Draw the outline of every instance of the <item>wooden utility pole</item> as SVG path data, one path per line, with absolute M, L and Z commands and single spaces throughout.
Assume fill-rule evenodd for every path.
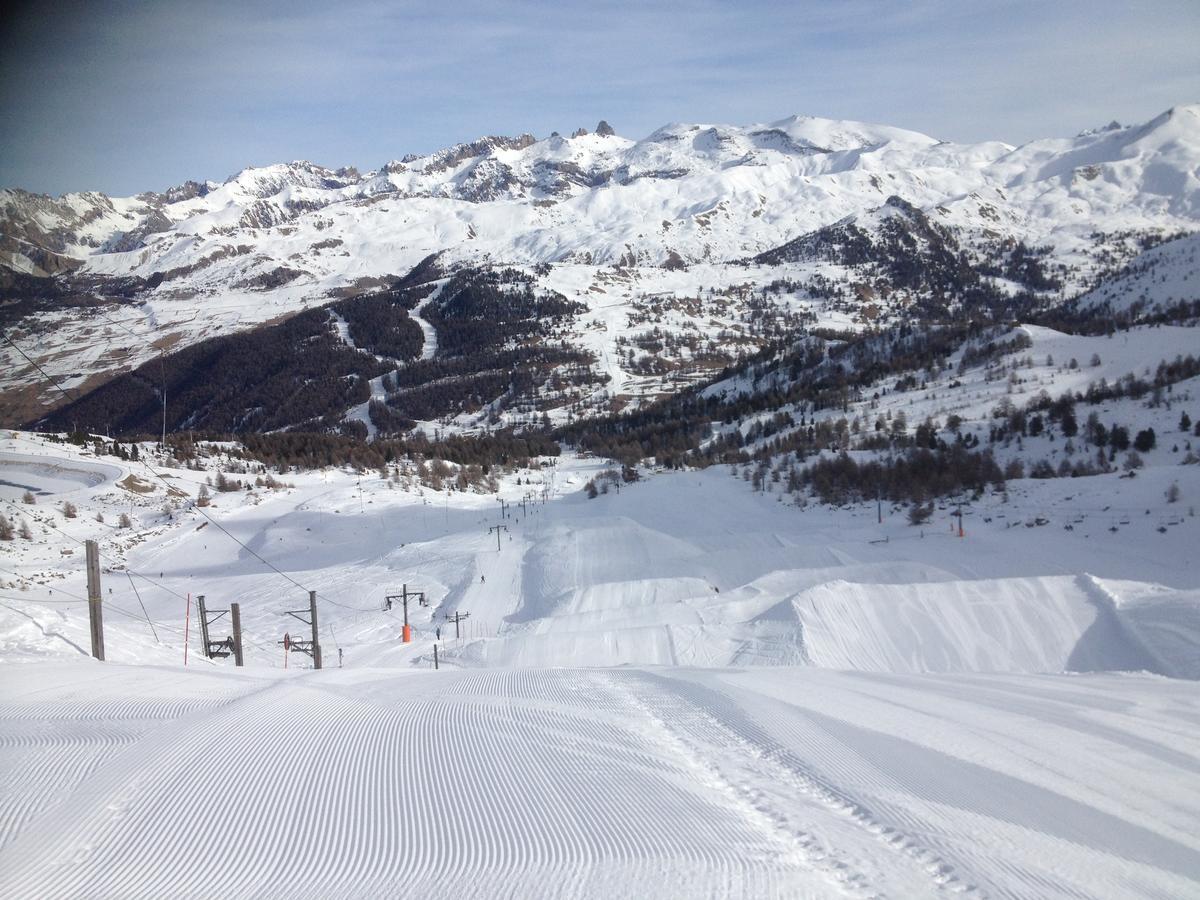
M 206 608 L 204 595 L 197 595 L 197 604 L 201 629 L 201 649 L 206 658 L 211 658 L 209 630 L 209 625 Z
M 240 605 L 237 603 L 231 603 L 231 613 L 233 632 L 233 649 L 236 667 L 242 667 L 244 664 L 242 638 L 240 615 Z
M 436 642 L 433 646 L 433 653 L 434 665 L 436 671 L 439 667 L 438 650 Z
M 318 638 L 318 616 L 317 612 L 316 591 L 310 591 L 310 606 L 312 637 L 312 651 L 314 663 L 314 668 L 318 670 L 322 668 L 322 657 L 321 650 Z
M 497 541 L 497 551 L 500 552 L 501 548 L 501 542 L 500 534 L 501 530 L 508 531 L 507 525 L 497 525 L 489 528 L 489 533 L 494 532 L 496 533 Z
M 508 502 L 501 498 L 497 498 L 497 502 L 501 504 L 502 510 L 502 518 L 507 518 L 507 512 Z
M 456 638 L 460 638 L 460 622 L 470 617 L 470 613 L 457 612 L 452 616 L 447 616 L 447 620 L 454 623 L 456 631 Z
M 231 610 L 226 609 L 218 610 L 209 610 L 206 605 L 204 595 L 198 595 L 197 599 L 202 636 L 202 651 L 207 658 L 227 657 L 235 652 L 235 639 L 231 637 L 215 641 L 211 637 L 210 626 Z
M 95 541 L 89 540 L 85 542 L 88 595 L 92 656 L 102 662 L 105 658 L 101 588 L 98 546 Z

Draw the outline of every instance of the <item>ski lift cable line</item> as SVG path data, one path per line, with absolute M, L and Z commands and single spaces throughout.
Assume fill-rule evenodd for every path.
M 131 612 L 104 599 L 103 603 L 104 608 L 139 622 L 152 624 L 156 627 L 180 635 L 185 634 L 184 629 L 143 615 Z M 22 598 L 0 595 L 0 600 L 18 603 L 39 605 L 49 602 L 62 602 L 60 601 L 47 601 L 30 598 Z M 269 653 L 274 654 L 278 648 L 243 636 L 243 642 Z M 79 604 L 75 601 L 70 601 L 74 606 Z M 85 606 L 88 601 L 84 600 L 82 602 Z
M 153 619 L 141 614 L 132 612 L 117 605 L 108 600 L 102 600 L 104 609 L 112 611 L 141 623 L 151 623 L 156 627 L 179 634 L 183 634 L 185 629 Z M 44 600 L 36 598 L 22 598 L 0 595 L 0 600 L 18 603 L 40 605 L 51 603 L 69 603 L 73 605 L 87 605 L 88 600 L 74 601 L 62 601 Z M 275 651 L 258 642 L 250 641 L 254 646 Z
M 113 320 L 105 315 L 100 309 L 96 308 L 93 311 L 107 322 L 117 328 L 125 332 L 136 339 L 141 340 L 148 346 L 160 353 L 159 348 L 154 348 L 152 343 L 148 340 L 146 335 L 139 335 L 123 324 Z
M 163 442 L 165 448 L 165 440 L 167 407 L 166 384 L 165 353 L 163 348 L 157 347 L 144 336 L 137 335 L 127 327 L 111 319 L 97 308 L 95 312 L 108 323 L 122 330 L 136 340 L 140 340 L 149 349 L 158 353 L 160 366 L 160 376 L 162 380 L 163 418 Z
M 42 605 L 59 605 L 77 607 L 87 605 L 88 600 L 58 600 L 33 597 L 18 598 L 12 597 L 3 598 L 18 602 Z
M 9 605 L 9 602 L 20 604 L 24 603 L 28 605 L 31 601 L 0 595 L 0 607 L 28 618 L 36 624 L 40 625 L 34 617 L 36 611 L 31 612 L 20 608 Z M 50 636 L 56 636 L 62 638 L 63 635 L 50 632 L 43 632 Z M 81 648 L 77 648 L 83 653 L 86 655 L 86 651 Z
M 184 595 L 172 590 L 156 580 L 141 573 L 128 568 L 124 562 L 109 555 L 99 550 L 98 544 L 98 553 L 104 559 L 113 564 L 122 566 L 121 570 L 146 581 L 180 599 L 186 599 Z M 40 524 L 50 528 L 58 533 L 82 546 L 86 546 L 86 542 L 66 532 L 49 522 L 41 520 L 35 520 Z M 15 509 L 21 509 L 10 501 L 4 501 Z
M 61 393 L 70 401 L 74 402 L 75 398 L 68 390 L 64 388 L 37 363 L 30 357 L 9 337 L 7 333 L 2 334 L 5 341 L 15 350 L 47 380 Z
M 192 506 L 198 511 L 212 524 L 234 541 L 246 551 L 286 580 L 308 594 L 308 589 L 273 565 L 237 538 L 216 520 L 209 515 L 202 507 Z M 16 345 L 11 340 L 5 332 L 2 337 L 15 349 L 65 396 L 70 400 L 75 399 Z M 144 460 L 140 460 L 150 474 L 164 484 L 169 490 L 172 486 Z M 83 542 L 55 528 L 59 532 L 82 544 Z M 164 589 L 183 600 L 182 596 L 164 587 Z M 153 579 L 145 579 L 153 583 Z
M 310 590 L 293 578 L 286 574 L 240 540 L 201 507 L 194 504 L 191 508 L 203 515 L 208 521 L 248 553 L 281 577 L 307 594 Z M 4 334 L 5 339 L 63 393 L 69 399 L 73 399 L 70 394 L 56 384 L 51 377 L 27 356 Z M 173 486 L 145 460 L 139 460 L 148 472 L 155 478 L 160 481 L 169 489 Z M 149 578 L 138 573 L 132 573 L 183 599 L 184 597 Z M 368 611 L 361 608 L 344 605 L 325 596 L 326 601 L 350 609 L 361 611 Z M 82 545 L 84 542 L 50 525 L 48 526 Z M 133 571 L 127 568 L 128 573 Z
M 99 550 L 99 546 L 97 543 L 98 553 L 102 558 L 113 564 L 122 566 L 121 570 L 133 576 L 141 579 L 182 600 L 188 599 L 184 595 L 168 587 L 155 579 L 128 568 L 125 563 Z M 37 520 L 39 524 L 44 525 L 82 546 L 86 546 L 86 542 L 60 529 L 51 523 L 40 520 Z M 21 509 L 10 501 L 3 501 L 15 509 Z
M 282 571 L 234 535 L 200 506 L 193 504 L 190 508 L 200 513 L 211 523 L 253 557 L 306 594 L 311 593 L 310 589 Z M 356 611 L 367 612 L 372 610 L 360 607 L 351 606 L 340 602 L 318 592 L 318 597 L 336 606 Z M 151 474 L 169 488 L 172 486 L 144 460 L 139 460 Z
M 89 602 L 86 598 L 81 597 L 66 590 L 58 588 L 61 593 L 72 599 L 69 601 L 47 600 L 37 602 L 58 603 L 75 603 L 80 602 L 85 603 Z M 32 581 L 31 576 L 26 575 L 0 567 L 0 571 L 34 584 L 49 590 L 47 586 Z
M 118 613 L 141 622 L 147 622 L 152 621 L 141 615 L 130 612 L 109 602 L 104 602 L 104 608 Z M 39 605 L 46 601 L 39 600 L 32 598 L 20 598 L 4 595 L 0 595 L 0 600 L 19 603 Z M 165 625 L 161 623 L 155 622 L 158 627 L 182 633 L 183 630 L 176 627 Z
M 71 593 L 61 588 L 54 588 L 68 597 L 75 598 L 70 600 L 59 600 L 28 598 L 8 598 L 15 602 L 30 603 L 42 605 L 47 604 L 78 606 L 88 604 L 87 599 Z M 155 626 L 179 634 L 184 633 L 182 629 L 145 616 L 134 614 L 115 606 L 105 598 L 104 603 L 106 608 L 110 607 L 120 613 L 140 621 L 151 621 Z M 138 572 L 126 568 L 121 570 L 130 576 L 139 578 L 178 598 L 187 601 L 187 597 L 167 587 L 156 580 Z M 255 640 L 244 638 L 246 642 L 262 650 L 274 653 L 276 648 Z M 48 523 L 42 523 L 77 543 L 84 545 L 84 542 Z M 28 581 L 31 577 L 8 569 L 0 569 L 11 575 Z M 120 562 L 101 552 L 102 558 L 114 563 Z M 363 612 L 370 612 L 375 610 L 344 607 Z M 327 597 L 322 597 L 326 601 L 341 605 Z
M 79 601 L 56 601 L 25 597 L 23 598 L 4 595 L 0 595 L 0 600 L 5 600 L 20 603 L 41 605 L 49 603 L 68 604 L 75 606 L 81 605 Z M 81 602 L 86 606 L 87 600 Z
M 279 569 L 235 536 L 217 520 L 207 513 L 203 507 L 193 504 L 190 508 L 198 512 L 223 533 L 248 553 L 277 574 L 307 594 L 309 589 Z M 173 487 L 164 477 L 157 472 L 145 460 L 139 460 L 150 474 L 160 481 L 168 488 Z
M 90 602 L 87 598 L 81 597 L 59 588 L 60 592 L 74 599 L 68 600 L 59 600 L 29 597 L 23 598 L 5 598 L 13 601 L 39 605 L 48 604 L 77 606 L 87 606 Z M 116 605 L 107 599 L 102 599 L 104 606 L 136 620 L 148 622 L 154 626 L 179 633 L 183 633 L 182 629 L 153 620 L 147 614 L 139 615 L 128 611 Z M 27 578 L 4 568 L 0 570 L 20 577 Z
M 366 608 L 353 606 L 334 600 L 329 596 L 321 592 L 317 592 L 318 599 L 324 600 L 326 602 L 341 608 L 364 613 L 377 611 L 377 607 L 372 607 Z
M 17 602 L 41 604 L 56 604 L 76 606 L 81 605 L 87 605 L 90 601 L 86 598 L 71 593 L 61 588 L 57 589 L 72 600 L 64 600 L 43 599 L 30 597 L 24 598 L 16 598 L 10 597 L 4 598 Z M 153 620 L 147 615 L 140 615 L 131 613 L 116 605 L 110 600 L 102 598 L 102 603 L 106 609 L 110 608 L 120 613 L 141 621 L 152 622 L 156 626 L 182 633 L 182 629 Z M 28 578 L 5 568 L 0 570 L 22 578 Z
M 160 347 L 156 347 L 152 341 L 148 340 L 147 336 L 137 334 L 124 325 L 111 319 L 98 309 L 95 309 L 96 314 L 115 327 L 124 331 L 132 337 L 140 341 L 149 349 L 159 355 L 160 369 L 160 375 L 163 379 L 164 391 L 165 393 L 165 362 L 166 350 Z M 202 375 L 202 371 L 198 363 L 192 363 L 185 366 L 186 371 Z
M 163 623 L 157 620 L 153 620 L 146 616 L 128 611 L 105 600 L 103 604 L 105 610 L 112 610 L 129 618 L 134 619 L 140 622 L 151 623 L 156 627 L 175 632 L 180 634 L 184 633 L 184 629 L 171 625 Z

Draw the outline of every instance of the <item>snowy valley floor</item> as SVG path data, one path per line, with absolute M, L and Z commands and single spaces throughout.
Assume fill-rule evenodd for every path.
M 588 501 L 580 489 L 599 464 L 570 458 L 502 485 L 507 500 L 545 489 L 548 502 L 502 515 L 493 495 L 419 493 L 341 471 L 296 476 L 294 490 L 217 495 L 211 516 L 297 583 L 272 572 L 194 511 L 158 518 L 164 497 L 119 487 L 147 469 L 22 437 L 0 446 L 6 512 L 27 515 L 36 537 L 0 548 L 0 897 L 815 897 L 838 896 L 1180 897 L 1200 894 L 1200 585 L 1194 554 L 1200 528 L 1185 506 L 1200 494 L 1200 467 L 1149 468 L 1135 481 L 1103 477 L 1010 485 L 1010 502 L 984 497 L 966 519 L 965 538 L 951 536 L 948 508 L 922 533 L 890 509 L 796 510 L 719 469 L 661 476 Z M 203 592 L 213 608 L 242 604 L 248 666 L 197 658 L 194 617 L 188 668 L 182 667 L 185 598 Z M 80 539 L 98 538 L 104 558 L 107 664 L 89 660 Z M 313 672 L 296 653 L 285 671 L 278 641 L 308 598 L 296 585 L 317 591 L 327 669 Z M 403 583 L 431 602 L 408 609 L 417 637 L 399 643 L 400 610 L 380 607 Z M 159 469 L 192 494 L 206 472 Z M 1172 479 L 1183 488 L 1182 513 L 1161 499 Z M 28 486 L 40 492 L 34 507 L 12 502 Z M 457 641 L 446 617 L 469 611 Z M 55 511 L 64 498 L 80 507 L 74 520 Z M 135 529 L 116 529 L 119 512 L 133 512 Z M 438 634 L 442 669 L 431 670 Z

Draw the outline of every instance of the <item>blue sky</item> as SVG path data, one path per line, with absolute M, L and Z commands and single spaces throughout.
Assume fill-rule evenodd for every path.
M 804 2 L 692 2 L 449 0 L 439 3 L 337 2 L 51 2 L 23 5 L 0 21 L 0 184 L 50 193 L 88 189 L 123 195 L 197 179 L 222 180 L 245 166 L 297 159 L 369 169 L 408 153 L 420 153 L 489 133 L 546 135 L 609 120 L 621 135 L 639 139 L 669 121 L 751 123 L 800 114 L 883 122 L 958 141 L 997 139 L 1018 143 L 1038 137 L 1068 135 L 1113 119 L 1141 122 L 1175 104 L 1200 102 L 1200 1 L 1172 0 L 1145 3 L 951 0 Z

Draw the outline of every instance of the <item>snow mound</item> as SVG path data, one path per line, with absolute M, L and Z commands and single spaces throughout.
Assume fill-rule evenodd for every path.
M 171 468 L 171 495 L 136 462 L 99 462 L 82 448 L 17 437 L 2 458 L 9 483 L 29 483 L 43 499 L 26 506 L 14 493 L 0 498 L 15 524 L 31 526 L 29 536 L 0 544 L 0 660 L 14 662 L 86 656 L 89 638 L 81 546 L 85 538 L 101 542 L 108 658 L 116 662 L 177 663 L 183 660 L 190 596 L 205 593 L 213 609 L 240 602 L 251 667 L 283 665 L 278 643 L 293 621 L 285 615 L 317 591 L 328 640 L 356 666 L 431 666 L 435 641 L 445 664 L 470 667 L 793 666 L 885 673 L 1017 673 L 1136 671 L 1200 680 L 1200 591 L 1188 562 L 1198 520 L 1174 511 L 1163 492 L 1175 478 L 1187 498 L 1200 486 L 1197 466 L 1148 467 L 1137 480 L 1100 476 L 1010 487 L 1011 498 L 981 498 L 961 540 L 947 508 L 922 529 L 909 527 L 902 509 L 848 508 L 791 508 L 720 470 L 663 474 L 589 500 L 581 488 L 604 464 L 567 456 L 500 489 L 510 502 L 506 518 L 492 495 L 425 496 L 350 472 L 292 473 L 297 485 L 285 491 L 220 493 L 208 512 L 242 542 L 236 545 L 183 503 L 172 515 L 162 512 L 167 501 L 195 496 L 208 473 Z M 384 610 L 383 598 L 406 586 L 428 601 L 407 609 L 415 640 L 398 641 L 400 609 Z M 1109 342 L 1105 365 L 1123 365 L 1140 347 Z M 534 474 L 549 500 L 527 507 L 518 502 Z M 1055 333 L 1030 330 L 1041 354 Z M 259 557 L 273 560 L 293 583 L 265 570 Z M 62 513 L 67 499 L 80 508 L 77 518 Z M 1054 346 L 1059 357 L 1087 348 Z M 134 527 L 121 527 L 118 518 L 130 512 Z
M 897 673 L 1117 671 L 1142 670 L 1175 677 L 1200 678 L 1200 604 L 1194 595 L 1176 592 L 1146 595 L 1121 606 L 1103 582 L 1088 575 L 881 584 L 845 580 L 854 574 L 803 587 L 780 598 L 779 587 L 812 581 L 811 571 L 772 577 L 723 595 L 699 579 L 608 583 L 565 593 L 551 611 L 494 639 L 471 643 L 459 658 L 463 663 L 487 666 L 553 666 L 680 665 L 723 666 L 808 664 L 822 668 Z

